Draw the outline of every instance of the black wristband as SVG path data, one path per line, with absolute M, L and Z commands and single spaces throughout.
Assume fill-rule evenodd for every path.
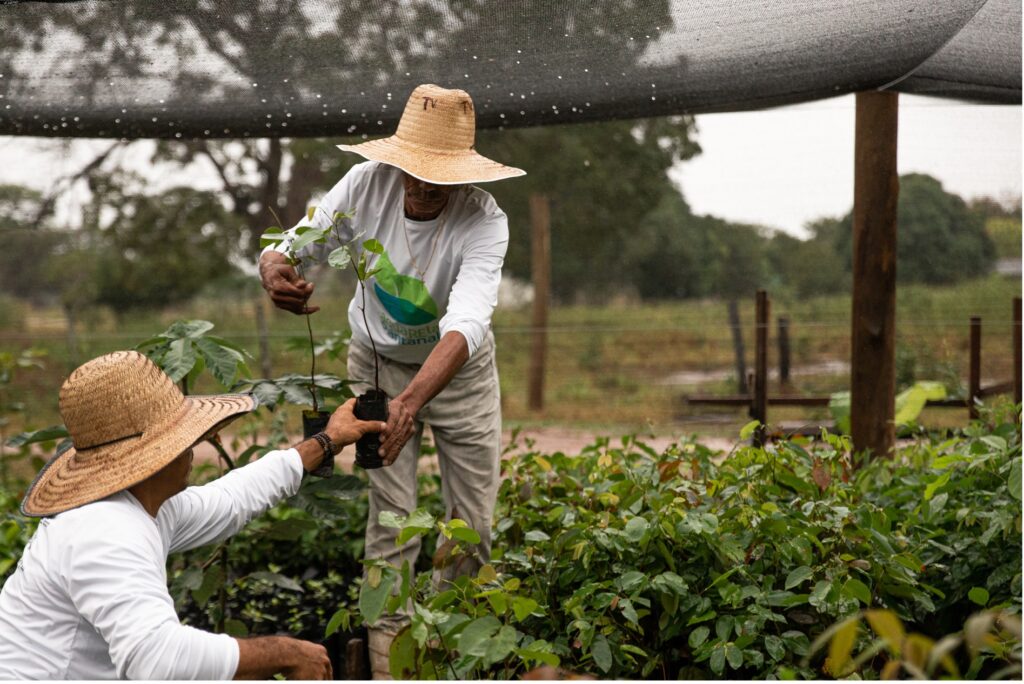
M 313 435 L 313 439 L 315 439 L 322 448 L 324 453 L 323 457 L 325 461 L 334 457 L 335 453 L 333 441 L 330 438 L 325 432 L 320 432 Z

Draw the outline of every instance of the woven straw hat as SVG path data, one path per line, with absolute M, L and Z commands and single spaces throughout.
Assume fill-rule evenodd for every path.
M 431 84 L 417 86 L 410 96 L 394 136 L 355 145 L 338 145 L 338 149 L 354 152 L 370 160 L 382 162 L 397 167 L 421 180 L 440 185 L 479 183 L 525 175 L 525 171 L 498 163 L 479 154 L 473 148 L 475 141 L 475 111 L 469 94 L 462 90 L 447 89 Z
M 136 351 L 120 351 L 87 362 L 75 370 L 62 386 L 59 399 L 60 412 L 74 446 L 50 461 L 36 477 L 21 506 L 23 513 L 32 516 L 49 516 L 99 500 L 139 483 L 156 473 L 200 440 L 231 420 L 254 409 L 257 401 L 250 395 L 184 396 L 172 380 L 146 357 Z

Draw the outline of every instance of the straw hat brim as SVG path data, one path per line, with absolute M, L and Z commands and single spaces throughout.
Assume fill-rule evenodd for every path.
M 21 510 L 25 515 L 39 517 L 54 515 L 101 499 L 140 483 L 159 471 L 196 443 L 238 417 L 253 410 L 257 403 L 252 395 L 191 396 L 185 397 L 180 409 L 166 420 L 152 426 L 140 435 L 101 446 L 79 451 L 72 447 L 52 460 L 40 471 L 22 502 Z
M 427 148 L 404 141 L 396 136 L 392 136 L 355 145 L 336 145 L 339 149 L 358 154 L 369 160 L 385 163 L 399 168 L 420 180 L 439 185 L 447 185 L 481 183 L 522 176 L 527 173 L 521 169 L 504 165 L 481 155 L 474 150 L 444 151 Z

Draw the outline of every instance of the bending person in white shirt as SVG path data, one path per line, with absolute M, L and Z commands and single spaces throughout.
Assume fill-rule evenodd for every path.
M 298 489 L 303 474 L 367 432 L 382 431 L 385 424 L 354 419 L 351 400 L 333 414 L 324 432 L 287 450 L 275 451 L 202 487 L 187 487 L 193 445 L 256 406 L 249 395 L 183 396 L 171 379 L 138 352 L 116 352 L 88 362 L 72 373 L 61 389 L 59 408 L 75 447 L 54 458 L 38 475 L 21 506 L 26 515 L 46 516 L 28 545 L 16 571 L 0 590 L 0 679 L 266 679 L 279 672 L 292 679 L 331 679 L 331 666 L 324 647 L 289 637 L 232 638 L 181 625 L 169 594 L 165 568 L 168 554 L 220 541 L 237 532 L 251 519 Z

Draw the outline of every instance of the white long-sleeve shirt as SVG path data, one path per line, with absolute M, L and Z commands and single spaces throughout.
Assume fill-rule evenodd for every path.
M 235 675 L 239 657 L 238 643 L 232 638 L 181 625 L 167 587 L 166 562 L 168 554 L 224 540 L 282 498 L 297 492 L 303 471 L 300 454 L 292 449 L 272 453 L 205 486 L 192 487 L 164 502 L 154 519 L 128 490 L 44 520 L 28 544 L 16 570 L 0 590 L 0 679 L 92 680 L 99 679 L 227 680 Z
M 372 237 L 382 243 L 389 263 L 369 254 L 372 266 L 385 268 L 367 283 L 366 326 L 361 312 L 362 290 L 358 289 L 348 308 L 349 325 L 356 340 L 369 347 L 371 333 L 379 354 L 403 363 L 423 363 L 441 337 L 454 330 L 465 336 L 471 357 L 486 336 L 497 300 L 501 271 L 508 244 L 508 220 L 490 194 L 474 186 L 465 186 L 453 192 L 439 217 L 425 222 L 405 218 L 402 170 L 379 162 L 363 162 L 352 168 L 321 200 L 312 221 L 303 220 L 299 225 L 329 226 L 335 213 L 355 210 L 355 217 L 341 223 L 339 234 L 323 245 L 310 245 L 299 252 L 305 262 L 324 262 L 333 249 L 359 235 L 358 245 Z M 283 251 L 282 246 L 267 248 Z

